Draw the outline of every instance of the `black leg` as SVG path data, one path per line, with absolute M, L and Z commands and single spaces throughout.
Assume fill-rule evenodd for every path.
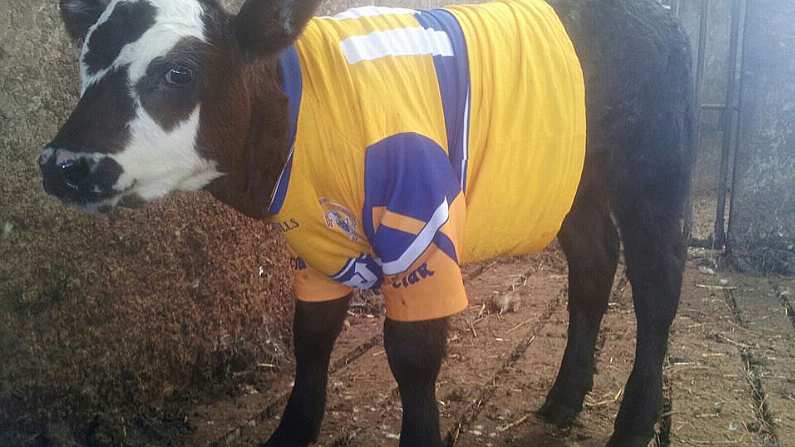
M 403 414 L 400 443 L 400 447 L 441 447 L 442 443 L 439 428 L 439 419 L 435 389 L 436 380 L 446 351 L 447 318 L 418 322 L 400 322 L 387 319 L 384 326 L 384 343 L 390 367 L 398 384 L 403 408 Z
M 568 260 L 569 304 L 569 320 L 567 345 L 557 377 L 539 413 L 547 421 L 561 426 L 570 425 L 581 410 L 585 395 L 591 390 L 593 382 L 593 363 L 595 344 L 603 315 L 606 311 L 616 269 L 619 247 L 618 235 L 607 208 L 607 200 L 589 192 L 578 197 L 572 210 L 566 219 L 559 235 L 559 240 Z
M 265 444 L 266 447 L 304 447 L 317 439 L 325 409 L 326 389 L 330 356 L 335 341 L 343 326 L 350 299 L 349 295 L 343 298 L 329 302 L 317 303 L 296 302 L 294 325 L 294 341 L 296 361 L 296 369 L 295 382 L 283 416 L 277 429 Z
M 637 325 L 637 340 L 633 369 L 627 382 L 621 407 L 615 423 L 614 433 L 607 445 L 613 447 L 645 447 L 654 435 L 654 427 L 660 413 L 662 398 L 662 367 L 667 348 L 669 330 L 677 311 L 686 256 L 686 241 L 683 231 L 683 223 L 690 182 L 690 171 L 694 163 L 694 119 L 691 107 L 690 70 L 686 45 L 670 47 L 665 65 L 655 72 L 655 79 L 639 100 L 646 117 L 638 121 L 639 126 L 625 136 L 627 140 L 614 155 L 616 186 L 612 206 L 623 244 L 628 276 L 631 284 Z M 681 33 L 672 37 L 672 41 L 681 41 Z
M 662 398 L 662 367 L 667 348 L 669 330 L 678 306 L 686 251 L 681 223 L 675 217 L 654 212 L 655 203 L 646 202 L 618 214 L 621 229 L 628 274 L 632 287 L 637 326 L 637 343 L 633 369 L 625 388 L 624 398 L 616 421 L 614 434 L 608 446 L 646 446 L 654 434 L 654 427 L 659 415 Z

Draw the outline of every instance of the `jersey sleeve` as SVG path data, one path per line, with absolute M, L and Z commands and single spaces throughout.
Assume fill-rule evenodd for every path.
M 368 148 L 366 153 L 365 184 L 364 229 L 383 272 L 382 292 L 386 300 L 387 317 L 401 321 L 418 321 L 445 317 L 463 310 L 467 304 L 459 263 L 465 215 L 464 199 L 456 176 L 444 150 L 433 141 L 419 134 L 407 133 L 393 136 Z
M 290 264 L 294 275 L 293 282 L 293 292 L 297 300 L 307 302 L 320 302 L 331 301 L 345 296 L 352 292 L 352 288 L 330 279 L 326 276 L 306 264 L 304 259 L 296 255 L 292 250 L 288 248 L 290 255 Z

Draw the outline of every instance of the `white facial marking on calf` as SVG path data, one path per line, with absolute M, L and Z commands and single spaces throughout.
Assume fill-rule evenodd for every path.
M 203 8 L 196 0 L 113 0 L 100 17 L 96 24 L 92 25 L 85 39 L 82 51 L 81 67 L 82 90 L 84 94 L 86 89 L 106 75 L 109 71 L 130 64 L 130 86 L 134 85 L 144 74 L 149 63 L 157 57 L 164 56 L 182 39 L 186 37 L 192 37 L 205 42 L 204 25 L 202 20 Z M 124 3 L 136 3 L 147 2 L 156 7 L 158 11 L 154 25 L 147 30 L 141 38 L 134 42 L 125 45 L 116 60 L 109 66 L 92 75 L 83 59 L 88 52 L 88 46 L 92 36 L 96 29 L 109 20 L 117 6 Z
M 150 116 L 142 105 L 135 86 L 146 74 L 147 68 L 154 59 L 165 56 L 184 38 L 193 38 L 206 43 L 202 6 L 195 0 L 113 0 L 87 34 L 81 59 L 82 93 L 109 73 L 126 66 L 128 71 L 127 87 L 135 105 L 135 118 L 128 124 L 130 139 L 122 151 L 107 155 L 122 166 L 123 172 L 113 190 L 136 194 L 145 200 L 161 197 L 174 190 L 198 190 L 220 175 L 216 168 L 216 163 L 202 157 L 196 148 L 201 104 L 197 104 L 188 118 L 165 130 Z M 123 3 L 132 4 L 146 1 L 157 9 L 154 24 L 143 33 L 140 38 L 123 46 L 117 57 L 110 65 L 92 73 L 85 59 L 93 33 L 112 17 L 114 10 Z M 113 204 L 120 199 L 114 197 Z
M 123 167 L 124 171 L 117 184 L 117 189 L 131 189 L 145 200 L 149 200 L 161 197 L 174 190 L 197 190 L 221 175 L 216 169 L 216 164 L 199 156 L 195 148 L 195 142 L 200 116 L 199 106 L 194 110 L 189 119 L 181 123 L 169 132 L 165 131 L 140 107 L 136 118 L 131 124 L 132 139 L 126 149 L 120 153 L 110 156 Z M 157 153 L 157 146 L 169 149 L 163 153 Z

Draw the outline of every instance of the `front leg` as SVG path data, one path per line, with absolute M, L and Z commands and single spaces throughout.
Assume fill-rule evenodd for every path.
M 283 416 L 277 429 L 264 445 L 266 447 L 304 447 L 317 440 L 325 409 L 326 389 L 330 356 L 335 341 L 343 326 L 351 295 L 332 301 L 317 303 L 297 301 L 294 322 L 294 346 L 296 362 L 295 382 Z
M 439 417 L 435 392 L 435 386 L 440 367 L 446 351 L 447 327 L 447 318 L 417 322 L 403 322 L 386 319 L 384 327 L 384 342 L 389 364 L 398 385 L 402 403 L 403 413 L 400 441 L 400 447 L 441 447 L 442 443 L 439 430 Z

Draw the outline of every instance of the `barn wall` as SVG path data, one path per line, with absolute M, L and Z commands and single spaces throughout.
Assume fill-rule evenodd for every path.
M 76 49 L 68 40 L 59 19 L 56 0 L 1 0 L 0 5 L 0 445 L 20 445 L 33 434 L 44 432 L 66 446 L 70 436 L 99 443 L 102 433 L 124 433 L 124 407 L 153 408 L 178 391 L 196 389 L 208 383 L 221 384 L 236 372 L 251 370 L 256 362 L 270 363 L 283 361 L 285 328 L 290 317 L 289 280 L 280 239 L 271 234 L 264 223 L 250 221 L 216 203 L 206 194 L 181 195 L 141 211 L 123 211 L 111 217 L 92 217 L 65 208 L 43 193 L 35 160 L 40 148 L 47 143 L 77 101 Z
M 754 0 L 748 9 L 742 101 L 740 141 L 737 157 L 733 209 L 730 227 L 730 247 L 733 259 L 740 268 L 761 272 L 795 273 L 795 153 L 795 52 L 795 2 L 788 0 Z

